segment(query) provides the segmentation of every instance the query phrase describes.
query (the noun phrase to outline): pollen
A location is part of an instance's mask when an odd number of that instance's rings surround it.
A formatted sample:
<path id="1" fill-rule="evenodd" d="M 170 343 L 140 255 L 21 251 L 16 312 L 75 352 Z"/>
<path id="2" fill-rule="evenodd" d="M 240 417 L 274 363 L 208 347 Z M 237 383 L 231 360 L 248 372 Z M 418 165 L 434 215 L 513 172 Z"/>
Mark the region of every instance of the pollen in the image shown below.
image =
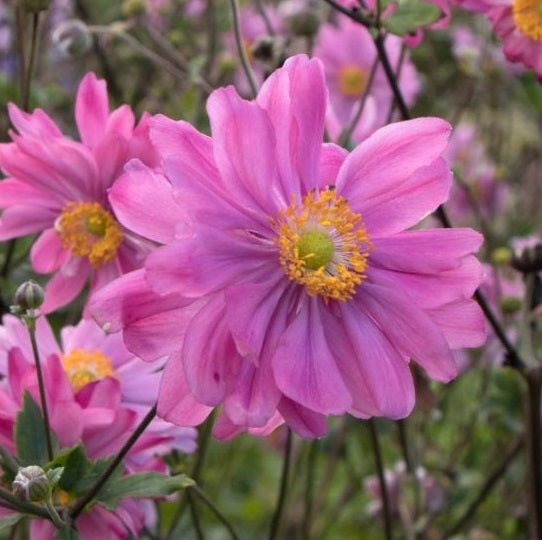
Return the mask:
<path id="1" fill-rule="evenodd" d="M 272 222 L 277 231 L 276 244 L 278 248 L 280 265 L 289 279 L 304 286 L 309 296 L 320 295 L 326 303 L 330 300 L 347 301 L 355 295 L 356 289 L 365 278 L 371 244 L 360 214 L 354 213 L 348 206 L 346 199 L 337 195 L 334 190 L 327 190 L 319 193 L 311 192 L 305 196 L 300 205 L 293 199 L 291 205 L 283 211 Z"/>
<path id="2" fill-rule="evenodd" d="M 542 0 L 514 0 L 512 8 L 514 21 L 518 29 L 526 36 L 538 42 L 542 42 Z"/>
<path id="3" fill-rule="evenodd" d="M 69 354 L 65 355 L 62 359 L 63 368 L 67 375 L 73 390 L 76 392 L 88 384 L 92 382 L 109 376 L 114 378 L 115 374 L 110 359 L 98 350 L 90 351 L 79 349 L 73 349 Z"/>
<path id="4" fill-rule="evenodd" d="M 360 97 L 367 85 L 368 81 L 368 76 L 365 70 L 364 70 L 359 66 L 355 64 L 348 64 L 341 67 L 338 74 L 338 84 L 340 92 L 344 95 L 350 97 Z"/>
<path id="5" fill-rule="evenodd" d="M 98 268 L 115 258 L 118 248 L 122 241 L 123 235 L 119 225 L 111 213 L 106 210 L 97 202 L 68 202 L 56 222 L 56 229 L 61 238 L 64 248 L 71 250 L 73 254 L 87 258 L 93 267 Z"/>

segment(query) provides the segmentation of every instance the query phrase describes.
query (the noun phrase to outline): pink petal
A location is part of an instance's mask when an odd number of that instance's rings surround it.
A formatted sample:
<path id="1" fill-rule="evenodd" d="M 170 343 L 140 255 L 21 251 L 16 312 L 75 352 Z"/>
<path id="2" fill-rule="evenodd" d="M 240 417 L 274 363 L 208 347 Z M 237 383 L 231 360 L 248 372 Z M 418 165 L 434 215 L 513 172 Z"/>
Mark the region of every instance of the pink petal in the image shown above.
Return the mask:
<path id="1" fill-rule="evenodd" d="M 32 113 L 28 113 L 18 108 L 14 103 L 8 103 L 8 113 L 11 121 L 19 133 L 24 136 L 47 137 L 60 137 L 62 134 L 55 122 L 41 109 L 35 109 Z"/>
<path id="2" fill-rule="evenodd" d="M 170 355 L 162 376 L 158 404 L 158 416 L 172 423 L 183 426 L 196 426 L 203 422 L 212 411 L 212 407 L 205 406 L 196 401 L 190 390 L 184 374 L 184 369 L 181 352 L 175 352 Z"/>
<path id="3" fill-rule="evenodd" d="M 142 236 L 164 244 L 172 241 L 175 236 L 175 226 L 179 221 L 187 219 L 185 212 L 172 196 L 173 188 L 165 177 L 155 172 L 138 161 L 131 161 L 124 175 L 117 179 L 109 192 L 109 200 L 115 212 L 116 217 L 124 226 Z"/>
<path id="4" fill-rule="evenodd" d="M 298 436 L 305 438 L 323 437 L 327 432 L 327 421 L 324 415 L 314 412 L 283 396 L 278 406 L 278 409 L 289 427 L 295 431 Z"/>
<path id="5" fill-rule="evenodd" d="M 30 252 L 30 257 L 34 270 L 39 273 L 45 274 L 53 272 L 60 266 L 65 263 L 70 256 L 70 251 L 64 248 L 59 235 L 56 230 L 51 228 L 44 231 L 39 237 L 33 245 Z"/>
<path id="6" fill-rule="evenodd" d="M 283 200 L 288 203 L 292 194 L 299 195 L 299 186 L 304 194 L 317 186 L 327 97 L 327 91 L 321 62 L 316 59 L 309 60 L 305 55 L 297 55 L 286 60 L 283 68 L 275 71 L 264 83 L 258 95 L 257 101 L 266 111 L 273 125 L 276 136 L 276 156 L 281 179 Z"/>
<path id="7" fill-rule="evenodd" d="M 411 358 L 424 368 L 431 378 L 447 383 L 457 375 L 457 368 L 450 350 L 440 330 L 427 314 L 413 304 L 411 300 L 399 291 L 373 284 L 366 281 L 362 285 L 356 299 L 364 310 L 399 352 Z"/>
<path id="8" fill-rule="evenodd" d="M 192 393 L 198 402 L 210 406 L 214 406 L 221 402 L 224 397 L 226 387 L 225 372 L 229 363 L 236 364 L 237 353 L 228 328 L 225 323 L 225 308 L 222 295 L 214 295 L 200 310 L 193 318 L 188 326 L 184 340 L 182 352 L 184 361 L 184 367 L 187 381 Z"/>
<path id="9" fill-rule="evenodd" d="M 327 414 L 342 414 L 352 406 L 352 398 L 337 368 L 337 362 L 326 340 L 320 311 L 321 307 L 319 298 L 311 298 L 298 308 L 299 312 L 291 324 L 284 333 L 272 359 L 273 371 L 278 388 L 290 399 L 316 412 Z"/>
<path id="10" fill-rule="evenodd" d="M 288 195 L 281 190 L 278 180 L 277 161 L 274 151 L 276 145 L 275 134 L 268 116 L 255 102 L 248 102 L 239 97 L 232 86 L 214 91 L 207 100 L 207 108 L 210 119 L 213 136 L 215 161 L 220 172 L 225 192 L 235 193 L 235 197 L 242 206 L 258 211 L 254 216 L 257 221 L 263 219 L 267 220 L 269 215 L 274 215 L 289 202 Z"/>
<path id="11" fill-rule="evenodd" d="M 93 72 L 88 72 L 80 83 L 77 95 L 75 109 L 75 116 L 82 142 L 89 148 L 94 148 L 104 136 L 109 113 L 109 108 L 106 84 L 105 80 L 98 80 Z"/>
<path id="12" fill-rule="evenodd" d="M 45 286 L 45 301 L 40 310 L 45 314 L 51 312 L 73 300 L 82 290 L 89 274 L 90 270 L 90 266 L 87 259 L 70 257 Z"/>
<path id="13" fill-rule="evenodd" d="M 56 212 L 49 210 L 36 211 L 35 213 L 29 214 L 28 207 L 22 206 L 13 206 L 4 210 L 0 218 L 0 240 L 5 240 L 22 236 L 38 232 L 50 228 L 53 224 L 57 216 Z"/>
<path id="14" fill-rule="evenodd" d="M 412 188 L 427 181 L 432 172 L 443 174 L 442 165 L 437 166 L 437 170 L 430 169 L 414 183 L 411 178 L 420 168 L 426 168 L 434 163 L 444 151 L 451 128 L 445 121 L 435 118 L 421 118 L 412 120 L 390 124 L 378 130 L 365 140 L 347 157 L 336 181 L 337 191 L 348 200 L 350 206 L 362 212 L 373 209 L 384 203 L 392 202 L 397 195 L 409 195 Z M 442 202 L 442 191 L 430 185 L 426 187 L 430 191 L 424 196 L 425 214 Z M 434 180 L 439 184 L 448 184 L 448 177 Z M 417 207 L 423 206 L 418 202 Z"/>
<path id="15" fill-rule="evenodd" d="M 105 191 L 110 188 L 115 180 L 122 172 L 124 166 L 128 158 L 128 142 L 124 137 L 114 132 L 105 134 L 93 151 L 96 161 L 99 166 L 99 175 L 97 180 L 93 187 L 94 196 L 97 200 L 101 200 Z"/>

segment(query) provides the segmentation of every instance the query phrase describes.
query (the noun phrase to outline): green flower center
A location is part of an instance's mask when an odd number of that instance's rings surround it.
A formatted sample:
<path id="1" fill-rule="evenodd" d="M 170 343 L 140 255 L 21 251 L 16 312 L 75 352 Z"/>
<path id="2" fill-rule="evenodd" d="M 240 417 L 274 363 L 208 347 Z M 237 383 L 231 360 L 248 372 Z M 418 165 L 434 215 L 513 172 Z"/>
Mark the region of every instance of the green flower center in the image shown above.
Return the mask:
<path id="1" fill-rule="evenodd" d="M 300 235 L 297 246 L 299 258 L 305 261 L 305 267 L 314 270 L 324 267 L 332 260 L 335 252 L 335 247 L 334 243 L 328 234 L 322 231 L 317 231 L 309 230 Z"/>

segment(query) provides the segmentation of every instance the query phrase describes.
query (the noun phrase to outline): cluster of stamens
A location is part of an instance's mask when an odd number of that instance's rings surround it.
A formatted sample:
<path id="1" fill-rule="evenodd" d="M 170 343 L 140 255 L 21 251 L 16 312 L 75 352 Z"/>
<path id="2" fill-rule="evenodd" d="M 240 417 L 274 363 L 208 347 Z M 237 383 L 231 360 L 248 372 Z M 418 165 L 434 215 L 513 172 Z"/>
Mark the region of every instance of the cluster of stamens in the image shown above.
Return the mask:
<path id="1" fill-rule="evenodd" d="M 350 210 L 345 199 L 339 196 L 331 189 L 319 193 L 311 192 L 304 197 L 300 205 L 293 199 L 291 205 L 279 214 L 278 218 L 273 221 L 278 233 L 276 241 L 279 251 L 279 259 L 281 267 L 289 278 L 304 286 L 309 296 L 320 295 L 326 303 L 330 300 L 345 301 L 353 297 L 357 287 L 366 277 L 367 261 L 371 245 L 360 215 Z"/>
<path id="2" fill-rule="evenodd" d="M 340 67 L 338 74 L 338 84 L 340 92 L 344 95 L 350 97 L 357 97 L 361 96 L 367 85 L 368 81 L 368 73 L 356 64 L 348 64 Z"/>
<path id="3" fill-rule="evenodd" d="M 515 0 L 512 7 L 514 21 L 518 29 L 526 36 L 538 42 L 542 42 L 542 4 L 540 0 Z"/>
<path id="4" fill-rule="evenodd" d="M 56 229 L 62 240 L 64 248 L 71 250 L 73 254 L 83 257 L 87 257 L 92 266 L 97 268 L 110 261 L 116 257 L 117 251 L 123 239 L 123 235 L 119 225 L 111 213 L 106 210 L 97 202 L 68 202 L 56 222 Z"/>
<path id="5" fill-rule="evenodd" d="M 92 382 L 103 378 L 109 376 L 113 377 L 115 374 L 111 362 L 107 356 L 97 350 L 93 351 L 88 351 L 80 349 L 75 349 L 62 358 L 63 368 L 67 375 L 73 390 L 76 392 L 88 384 Z"/>

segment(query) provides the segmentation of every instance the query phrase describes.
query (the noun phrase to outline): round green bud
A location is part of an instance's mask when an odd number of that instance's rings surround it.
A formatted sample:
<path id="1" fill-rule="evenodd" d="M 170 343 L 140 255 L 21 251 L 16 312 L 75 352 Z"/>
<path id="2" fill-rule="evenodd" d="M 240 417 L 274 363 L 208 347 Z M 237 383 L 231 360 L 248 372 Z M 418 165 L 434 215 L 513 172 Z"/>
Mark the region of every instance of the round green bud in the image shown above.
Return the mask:
<path id="1" fill-rule="evenodd" d="M 12 490 L 13 494 L 22 500 L 35 502 L 45 500 L 49 495 L 51 489 L 48 477 L 44 470 L 38 466 L 32 465 L 22 468 L 20 468 L 12 484 Z"/>
<path id="2" fill-rule="evenodd" d="M 17 307 L 25 311 L 39 308 L 44 303 L 44 290 L 40 285 L 32 280 L 30 280 L 20 285 L 16 291 L 14 301 Z"/>
<path id="3" fill-rule="evenodd" d="M 85 54 L 90 48 L 92 44 L 92 38 L 87 26 L 81 21 L 77 19 L 73 19 L 64 22 L 57 26 L 53 31 L 51 37 L 53 45 L 66 57 L 75 57 Z"/>
<path id="4" fill-rule="evenodd" d="M 145 14 L 145 0 L 124 0 L 122 4 L 122 11 L 125 16 L 130 17 L 136 17 Z"/>

